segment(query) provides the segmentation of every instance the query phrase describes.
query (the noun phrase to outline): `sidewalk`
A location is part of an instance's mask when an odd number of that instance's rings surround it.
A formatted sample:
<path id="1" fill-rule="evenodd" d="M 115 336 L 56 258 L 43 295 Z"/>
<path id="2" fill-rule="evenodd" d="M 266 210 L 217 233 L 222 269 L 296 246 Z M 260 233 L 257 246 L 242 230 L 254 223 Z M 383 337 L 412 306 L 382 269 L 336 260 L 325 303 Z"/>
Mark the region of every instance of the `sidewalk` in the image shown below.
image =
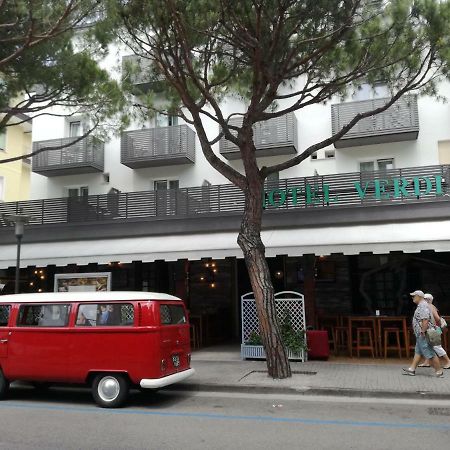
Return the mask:
<path id="1" fill-rule="evenodd" d="M 335 395 L 369 397 L 433 398 L 450 399 L 450 370 L 444 370 L 444 378 L 433 378 L 434 369 L 418 368 L 414 377 L 402 375 L 402 367 L 407 367 L 409 361 L 403 362 L 393 360 L 392 363 L 381 360 L 370 360 L 363 362 L 339 362 L 313 361 L 302 363 L 291 362 L 293 374 L 291 379 L 275 380 L 267 377 L 265 361 L 241 361 L 238 349 L 231 351 L 198 351 L 193 353 L 192 365 L 196 370 L 196 374 L 184 382 L 173 386 L 180 390 L 196 390 L 242 392 L 291 393 L 310 395 Z"/>

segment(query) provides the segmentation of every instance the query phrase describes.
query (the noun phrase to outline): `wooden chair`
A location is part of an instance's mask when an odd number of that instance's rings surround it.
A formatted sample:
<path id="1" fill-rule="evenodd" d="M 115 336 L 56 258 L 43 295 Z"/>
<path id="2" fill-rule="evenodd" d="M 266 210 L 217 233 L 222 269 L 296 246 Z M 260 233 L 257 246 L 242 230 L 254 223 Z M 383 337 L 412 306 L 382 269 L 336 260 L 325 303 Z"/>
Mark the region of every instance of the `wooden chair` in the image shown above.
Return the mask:
<path id="1" fill-rule="evenodd" d="M 409 350 L 410 352 L 414 353 L 415 349 L 416 338 L 413 331 L 412 327 L 408 327 L 408 332 L 406 338 L 406 346 Z"/>
<path id="2" fill-rule="evenodd" d="M 402 350 L 401 346 L 400 337 L 400 330 L 397 328 L 392 327 L 390 328 L 385 328 L 384 331 L 384 357 L 386 360 L 388 351 L 392 350 L 396 350 L 400 359 L 402 356 L 401 350 Z M 389 345 L 389 337 L 392 336 L 395 338 L 396 345 Z"/>
<path id="3" fill-rule="evenodd" d="M 334 351 L 335 355 L 338 355 L 339 351 L 343 349 L 346 353 L 350 353 L 349 344 L 348 327 L 340 326 L 335 326 L 332 330 L 333 335 L 334 347 Z"/>
<path id="4" fill-rule="evenodd" d="M 334 328 L 340 326 L 339 317 L 337 316 L 322 316 L 318 318 L 319 324 L 319 330 L 327 331 L 328 335 L 328 340 L 330 348 L 336 351 L 336 346 L 334 332 Z"/>
<path id="5" fill-rule="evenodd" d="M 373 359 L 375 356 L 374 337 L 374 333 L 373 328 L 365 327 L 359 327 L 356 329 L 357 333 L 357 337 L 356 348 L 358 359 L 360 356 L 360 351 L 370 351 Z"/>

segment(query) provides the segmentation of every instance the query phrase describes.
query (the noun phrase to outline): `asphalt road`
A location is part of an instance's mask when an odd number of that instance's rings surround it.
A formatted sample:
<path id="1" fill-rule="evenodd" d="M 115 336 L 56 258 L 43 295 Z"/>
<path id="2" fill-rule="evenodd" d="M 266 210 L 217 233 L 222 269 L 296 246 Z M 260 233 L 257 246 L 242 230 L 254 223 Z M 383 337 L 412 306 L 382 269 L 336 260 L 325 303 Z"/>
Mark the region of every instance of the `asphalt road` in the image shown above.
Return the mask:
<path id="1" fill-rule="evenodd" d="M 254 449 L 391 449 L 448 448 L 450 436 L 450 402 L 440 402 L 403 400 L 354 399 L 311 397 L 305 398 L 287 395 L 161 392 L 153 395 L 144 395 L 134 391 L 127 408 L 111 410 L 98 408 L 94 405 L 88 389 L 52 388 L 47 392 L 39 393 L 32 389 L 23 387 L 12 389 L 8 399 L 0 402 L 0 449 Z"/>

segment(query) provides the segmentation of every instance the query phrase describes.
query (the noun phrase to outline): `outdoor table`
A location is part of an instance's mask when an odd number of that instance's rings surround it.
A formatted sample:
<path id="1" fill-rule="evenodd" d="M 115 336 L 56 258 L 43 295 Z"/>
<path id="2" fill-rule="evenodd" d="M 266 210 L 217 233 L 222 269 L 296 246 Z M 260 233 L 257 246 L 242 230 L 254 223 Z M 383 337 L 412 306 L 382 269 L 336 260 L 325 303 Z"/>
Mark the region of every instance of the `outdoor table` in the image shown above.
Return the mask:
<path id="1" fill-rule="evenodd" d="M 348 343 L 350 355 L 353 358 L 353 346 L 352 331 L 357 323 L 370 323 L 373 328 L 375 344 L 375 352 L 378 356 L 382 354 L 382 323 L 389 322 L 395 322 L 400 323 L 404 338 L 406 356 L 409 358 L 410 354 L 409 347 L 409 340 L 407 324 L 408 317 L 404 316 L 347 316 L 348 324 Z"/>

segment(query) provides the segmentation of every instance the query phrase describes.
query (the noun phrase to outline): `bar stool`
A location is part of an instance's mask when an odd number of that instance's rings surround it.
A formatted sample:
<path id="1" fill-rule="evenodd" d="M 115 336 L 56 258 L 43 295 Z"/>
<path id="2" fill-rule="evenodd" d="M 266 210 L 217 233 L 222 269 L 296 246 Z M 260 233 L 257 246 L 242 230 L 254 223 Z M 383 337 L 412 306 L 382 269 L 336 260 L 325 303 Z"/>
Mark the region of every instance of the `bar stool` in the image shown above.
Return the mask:
<path id="1" fill-rule="evenodd" d="M 344 349 L 348 354 L 349 352 L 349 344 L 348 327 L 338 326 L 332 328 L 333 333 L 334 349 L 335 356 L 336 355 L 338 354 L 340 349 Z"/>
<path id="2" fill-rule="evenodd" d="M 398 351 L 399 358 L 401 358 L 401 351 L 400 334 L 400 330 L 397 328 L 385 328 L 384 331 L 384 356 L 385 360 L 387 358 L 387 354 L 389 350 L 394 350 Z M 389 345 L 389 338 L 392 334 L 395 338 L 396 345 Z"/>
<path id="3" fill-rule="evenodd" d="M 367 350 L 371 352 L 373 358 L 375 357 L 374 350 L 373 328 L 361 327 L 356 328 L 357 334 L 357 345 L 356 349 L 358 358 L 360 357 L 360 350 Z"/>
<path id="4" fill-rule="evenodd" d="M 416 338 L 413 330 L 412 327 L 408 327 L 407 334 L 406 338 L 405 336 L 406 342 L 405 346 L 408 348 L 411 353 L 411 350 L 414 354 L 415 348 L 415 344 Z"/>

